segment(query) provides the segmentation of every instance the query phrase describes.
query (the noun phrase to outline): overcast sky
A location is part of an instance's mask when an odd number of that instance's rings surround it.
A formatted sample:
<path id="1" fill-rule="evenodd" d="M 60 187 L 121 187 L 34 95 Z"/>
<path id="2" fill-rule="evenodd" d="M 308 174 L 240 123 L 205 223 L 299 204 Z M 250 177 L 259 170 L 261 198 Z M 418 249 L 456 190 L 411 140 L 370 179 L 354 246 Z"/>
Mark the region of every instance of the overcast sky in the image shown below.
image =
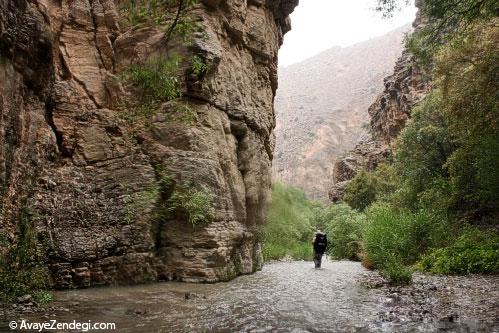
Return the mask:
<path id="1" fill-rule="evenodd" d="M 310 57 L 333 46 L 347 46 L 375 37 L 382 35 L 400 26 L 413 21 L 416 11 L 415 7 L 411 6 L 404 8 L 401 12 L 396 12 L 393 19 L 383 19 L 380 14 L 373 9 L 378 1 L 375 0 L 300 0 L 300 4 L 291 15 L 293 29 L 285 35 L 284 43 L 279 53 L 279 66 L 286 66 Z"/>

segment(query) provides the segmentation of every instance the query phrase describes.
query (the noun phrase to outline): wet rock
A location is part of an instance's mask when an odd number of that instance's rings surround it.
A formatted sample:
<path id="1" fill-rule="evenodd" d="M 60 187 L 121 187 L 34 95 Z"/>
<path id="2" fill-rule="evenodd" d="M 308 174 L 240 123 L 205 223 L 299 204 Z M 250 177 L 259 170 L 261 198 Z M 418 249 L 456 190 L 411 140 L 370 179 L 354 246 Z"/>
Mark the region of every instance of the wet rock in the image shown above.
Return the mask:
<path id="1" fill-rule="evenodd" d="M 31 303 L 31 305 L 32 305 L 32 301 L 33 299 L 31 295 L 28 294 L 17 298 L 17 302 L 20 303 Z M 30 305 L 30 304 L 26 304 L 29 305 Z"/>
<path id="2" fill-rule="evenodd" d="M 196 299 L 206 299 L 208 298 L 204 295 L 196 294 L 197 293 L 186 292 L 184 296 L 185 300 Z"/>
<path id="3" fill-rule="evenodd" d="M 134 309 L 127 309 L 125 312 L 126 315 L 135 315 L 139 316 L 142 315 L 146 315 L 148 313 L 147 309 L 136 308 Z"/>

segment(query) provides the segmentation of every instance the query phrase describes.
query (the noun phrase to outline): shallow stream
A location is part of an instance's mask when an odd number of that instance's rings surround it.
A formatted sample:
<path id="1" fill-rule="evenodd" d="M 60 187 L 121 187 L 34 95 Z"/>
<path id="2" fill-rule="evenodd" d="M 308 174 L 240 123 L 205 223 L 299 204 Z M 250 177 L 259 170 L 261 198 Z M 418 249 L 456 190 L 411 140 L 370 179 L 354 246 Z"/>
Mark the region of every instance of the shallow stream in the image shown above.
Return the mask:
<path id="1" fill-rule="evenodd" d="M 498 277 L 474 277 L 458 278 L 463 284 L 457 285 L 453 278 L 416 276 L 413 287 L 395 288 L 379 285 L 377 273 L 365 270 L 359 263 L 344 261 L 325 261 L 321 270 L 314 270 L 313 263 L 296 261 L 267 264 L 262 271 L 252 275 L 242 276 L 228 283 L 199 284 L 168 282 L 128 287 L 98 288 L 55 292 L 56 300 L 54 305 L 58 310 L 39 318 L 40 314 L 27 314 L 22 316 L 32 321 L 54 319 L 61 321 L 100 322 L 114 322 L 117 326 L 117 332 L 383 332 L 430 332 L 434 331 L 457 332 L 499 332 L 497 319 Z"/>

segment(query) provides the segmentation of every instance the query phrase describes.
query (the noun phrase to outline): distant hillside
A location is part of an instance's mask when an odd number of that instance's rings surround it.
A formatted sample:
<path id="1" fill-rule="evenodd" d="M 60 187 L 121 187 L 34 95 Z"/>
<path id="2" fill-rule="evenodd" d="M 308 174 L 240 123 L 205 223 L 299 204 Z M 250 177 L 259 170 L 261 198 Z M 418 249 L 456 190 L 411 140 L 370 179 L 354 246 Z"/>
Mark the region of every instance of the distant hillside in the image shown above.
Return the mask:
<path id="1" fill-rule="evenodd" d="M 275 104 L 277 121 L 276 134 L 277 141 L 273 169 L 274 179 L 303 188 L 310 199 L 326 200 L 334 162 L 338 156 L 350 150 L 364 133 L 363 127 L 368 121 L 367 108 L 383 89 L 383 78 L 390 74 L 398 57 L 402 53 L 403 35 L 411 29 L 409 24 L 380 37 L 345 48 L 334 47 L 302 62 L 279 69 L 279 86 Z"/>

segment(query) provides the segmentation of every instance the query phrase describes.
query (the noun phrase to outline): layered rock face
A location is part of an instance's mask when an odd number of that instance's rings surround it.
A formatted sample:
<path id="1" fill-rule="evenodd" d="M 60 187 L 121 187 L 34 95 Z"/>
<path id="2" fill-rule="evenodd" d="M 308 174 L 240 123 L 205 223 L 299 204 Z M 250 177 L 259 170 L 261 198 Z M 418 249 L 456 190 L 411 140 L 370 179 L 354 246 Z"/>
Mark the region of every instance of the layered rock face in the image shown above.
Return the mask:
<path id="1" fill-rule="evenodd" d="M 0 117 L 1 233 L 14 243 L 17 236 L 16 225 L 22 212 L 28 211 L 38 235 L 39 245 L 56 287 L 76 287 L 166 279 L 189 281 L 218 281 L 257 270 L 261 264 L 260 246 L 255 232 L 265 219 L 265 209 L 270 197 L 274 118 L 273 101 L 277 85 L 277 52 L 285 32 L 290 29 L 288 16 L 297 4 L 297 0 L 268 1 L 260 0 L 203 0 L 192 12 L 202 29 L 190 46 L 176 44 L 172 47 L 188 58 L 196 54 L 209 66 L 206 73 L 194 76 L 186 65 L 181 68 L 182 101 L 196 114 L 191 122 L 172 121 L 168 114 L 173 107 L 166 103 L 147 129 L 136 136 L 122 119 L 122 97 L 127 94 L 118 75 L 131 64 L 139 63 L 156 54 L 163 54 L 173 48 L 164 44 L 164 30 L 152 26 L 124 27 L 121 23 L 119 1 L 103 0 L 41 1 L 1 0 L 0 5 Z M 212 194 L 213 204 L 211 222 L 193 227 L 181 214 L 153 224 L 145 213 L 129 220 L 127 198 L 140 193 L 159 180 L 158 168 L 168 170 L 175 183 L 192 183 Z"/>
<path id="2" fill-rule="evenodd" d="M 410 117 L 411 109 L 426 96 L 430 88 L 427 76 L 417 63 L 414 57 L 408 50 L 404 50 L 394 68 L 394 73 L 384 79 L 384 91 L 378 96 L 376 100 L 368 109 L 371 129 L 370 133 L 363 136 L 354 149 L 334 163 L 333 172 L 333 185 L 329 192 L 329 198 L 334 202 L 341 200 L 343 193 L 348 182 L 361 170 L 373 171 L 378 164 L 384 161 L 391 155 L 392 145 Z M 421 29 L 424 23 L 419 12 L 413 24 L 414 31 Z M 421 5 L 416 1 L 417 7 Z"/>

